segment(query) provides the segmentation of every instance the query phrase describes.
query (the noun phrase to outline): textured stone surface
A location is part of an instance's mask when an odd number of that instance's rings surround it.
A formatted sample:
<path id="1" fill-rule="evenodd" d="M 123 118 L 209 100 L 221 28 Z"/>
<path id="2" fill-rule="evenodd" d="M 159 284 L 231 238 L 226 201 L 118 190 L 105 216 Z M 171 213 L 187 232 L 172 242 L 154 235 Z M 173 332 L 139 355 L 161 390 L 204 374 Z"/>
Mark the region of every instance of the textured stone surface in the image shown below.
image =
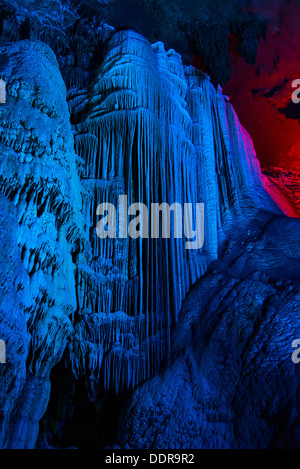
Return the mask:
<path id="1" fill-rule="evenodd" d="M 220 260 L 212 263 L 207 273 L 193 288 L 185 300 L 179 321 L 172 335 L 172 362 L 165 370 L 135 391 L 128 403 L 121 422 L 120 437 L 120 447 L 139 448 L 240 448 L 299 447 L 299 366 L 292 362 L 292 341 L 300 335 L 300 318 L 299 311 L 300 281 L 299 221 L 259 215 L 256 221 L 251 223 L 242 237 L 232 238 Z"/>
<path id="2" fill-rule="evenodd" d="M 104 386 L 125 389 L 133 387 L 153 374 L 170 348 L 170 330 L 177 320 L 183 299 L 191 286 L 206 270 L 208 264 L 217 257 L 219 245 L 236 219 L 245 224 L 246 215 L 251 216 L 255 206 L 280 212 L 264 189 L 264 182 L 250 137 L 240 124 L 234 111 L 220 90 L 216 91 L 206 75 L 182 64 L 180 56 L 172 50 L 166 52 L 162 43 L 152 45 L 143 37 L 131 30 L 115 34 L 108 44 L 105 58 L 88 96 L 74 91 L 68 102 L 76 115 L 76 106 L 85 106 L 87 118 L 75 126 L 75 149 L 83 161 L 81 175 L 83 185 L 87 192 L 84 210 L 86 214 L 92 249 L 92 263 L 78 265 L 78 296 L 80 309 L 74 340 L 70 346 L 70 360 L 76 376 L 86 375 L 86 362 L 91 363 L 88 370 L 99 379 L 104 371 Z M 99 240 L 95 232 L 95 213 L 98 205 L 107 202 L 117 206 L 120 194 L 128 195 L 128 205 L 139 201 L 149 207 L 153 203 L 196 203 L 200 201 L 205 204 L 205 243 L 203 249 L 192 251 L 185 250 L 185 239 Z"/>
<path id="3" fill-rule="evenodd" d="M 49 375 L 52 368 L 61 358 L 71 327 L 70 316 L 76 308 L 75 281 L 74 268 L 71 251 L 83 234 L 83 222 L 81 212 L 81 187 L 76 167 L 73 139 L 66 100 L 66 89 L 53 53 L 45 44 L 23 41 L 1 48 L 0 72 L 6 83 L 8 101 L 0 108 L 1 194 L 2 215 L 1 232 L 1 261 L 3 265 L 1 271 L 3 294 L 1 301 L 1 339 L 7 343 L 7 365 L 1 365 L 1 447 L 33 447 L 38 431 L 38 422 L 46 410 L 49 396 Z"/>
<path id="4" fill-rule="evenodd" d="M 265 186 L 271 196 L 286 215 L 293 217 L 300 217 L 300 173 L 291 170 L 289 171 L 274 167 L 271 167 L 264 171 Z"/>
<path id="5" fill-rule="evenodd" d="M 286 218 L 274 201 L 277 189 L 285 193 L 283 211 L 296 209 L 290 202 L 296 181 L 272 171 L 263 177 L 251 139 L 221 89 L 214 87 L 206 74 L 184 65 L 175 50 L 166 51 L 161 41 L 153 45 L 134 31 L 115 32 L 105 24 L 81 18 L 66 2 L 50 16 L 42 3 L 34 12 L 7 2 L 1 13 L 0 77 L 7 83 L 7 103 L 0 105 L 0 214 L 1 228 L 0 337 L 7 345 L 7 364 L 0 364 L 0 447 L 26 448 L 56 446 L 97 447 L 116 443 L 123 447 L 261 447 L 297 444 L 297 369 L 290 359 L 292 340 L 298 337 L 299 263 L 299 221 Z M 130 202 L 205 203 L 205 245 L 199 251 L 186 251 L 183 239 L 99 240 L 96 235 L 96 207 L 102 202 L 117 203 L 118 194 L 127 194 Z"/>

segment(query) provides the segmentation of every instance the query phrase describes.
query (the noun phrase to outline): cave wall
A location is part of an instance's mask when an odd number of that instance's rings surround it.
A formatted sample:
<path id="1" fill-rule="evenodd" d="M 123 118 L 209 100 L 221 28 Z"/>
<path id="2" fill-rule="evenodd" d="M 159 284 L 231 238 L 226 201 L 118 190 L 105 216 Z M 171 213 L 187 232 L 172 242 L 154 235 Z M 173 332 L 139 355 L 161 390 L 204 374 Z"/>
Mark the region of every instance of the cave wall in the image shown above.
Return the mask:
<path id="1" fill-rule="evenodd" d="M 96 401 L 103 390 L 118 392 L 134 388 L 158 372 L 164 359 L 172 359 L 171 332 L 178 321 L 182 303 L 190 289 L 205 272 L 232 230 L 244 227 L 261 209 L 276 215 L 282 213 L 265 190 L 265 184 L 250 136 L 240 124 L 237 115 L 220 88 L 216 89 L 206 74 L 182 64 L 181 57 L 173 50 L 166 52 L 162 43 L 153 44 L 135 31 L 121 31 L 112 35 L 99 55 L 88 57 L 84 46 L 94 44 L 91 38 L 82 43 L 81 26 L 76 24 L 79 40 L 64 48 L 49 28 L 50 34 L 38 25 L 45 23 L 45 16 L 34 15 L 26 31 L 30 39 L 20 41 L 19 29 L 10 32 L 10 42 L 1 45 L 0 76 L 7 84 L 7 102 L 0 107 L 1 178 L 0 183 L 2 214 L 3 270 L 0 335 L 7 344 L 7 364 L 0 364 L 1 382 L 0 447 L 31 448 L 35 446 L 41 419 L 47 408 L 51 387 L 50 372 L 59 361 L 73 374 L 74 380 L 84 379 L 89 400 Z M 96 235 L 96 207 L 103 202 L 116 203 L 119 194 L 127 194 L 130 202 L 205 203 L 205 245 L 197 251 L 186 251 L 183 239 L 99 239 Z M 98 31 L 100 37 L 107 35 L 107 26 L 103 25 Z M 38 38 L 60 49 L 55 53 Z M 21 16 L 20 25 L 27 19 Z"/>

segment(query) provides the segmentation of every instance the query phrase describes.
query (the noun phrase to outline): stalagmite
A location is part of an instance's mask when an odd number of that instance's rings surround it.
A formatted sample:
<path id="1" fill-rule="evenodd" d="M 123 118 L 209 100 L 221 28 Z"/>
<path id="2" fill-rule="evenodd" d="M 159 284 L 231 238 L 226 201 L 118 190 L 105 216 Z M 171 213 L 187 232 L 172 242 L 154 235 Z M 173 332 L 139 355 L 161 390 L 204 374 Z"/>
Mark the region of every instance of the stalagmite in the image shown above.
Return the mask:
<path id="1" fill-rule="evenodd" d="M 47 408 L 50 392 L 49 376 L 54 365 L 60 361 L 73 328 L 70 318 L 76 308 L 75 267 L 72 261 L 72 250 L 85 238 L 83 217 L 81 212 L 83 188 L 77 173 L 73 139 L 66 99 L 66 89 L 54 53 L 46 46 L 39 42 L 22 41 L 14 44 L 9 44 L 0 48 L 0 74 L 5 80 L 7 88 L 7 102 L 0 107 L 0 182 L 3 237 L 1 247 L 7 267 L 1 265 L 1 276 L 5 284 L 1 291 L 0 324 L 0 338 L 7 343 L 7 364 L 1 369 L 0 386 L 0 410 L 6 417 L 0 421 L 0 446 L 18 448 L 34 447 L 39 427 L 39 421 Z M 3 272 L 9 268 L 8 278 L 3 277 Z"/>

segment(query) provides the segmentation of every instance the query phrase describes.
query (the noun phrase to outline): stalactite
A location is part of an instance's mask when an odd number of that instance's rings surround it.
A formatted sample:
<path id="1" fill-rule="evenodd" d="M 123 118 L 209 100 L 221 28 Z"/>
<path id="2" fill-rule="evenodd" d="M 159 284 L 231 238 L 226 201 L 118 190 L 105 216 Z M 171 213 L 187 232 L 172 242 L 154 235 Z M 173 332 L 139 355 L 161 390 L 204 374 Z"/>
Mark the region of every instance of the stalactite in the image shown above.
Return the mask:
<path id="1" fill-rule="evenodd" d="M 255 153 L 248 135 L 241 126 L 227 99 L 220 90 L 215 89 L 206 75 L 190 67 L 184 67 L 178 54 L 171 50 L 167 53 L 162 43 L 150 45 L 146 39 L 132 31 L 124 31 L 114 35 L 109 44 L 107 54 L 89 95 L 89 105 L 86 95 L 72 93 L 72 108 L 86 112 L 86 119 L 75 125 L 75 139 L 76 151 L 84 163 L 81 176 L 88 195 L 85 199 L 86 224 L 90 231 L 93 263 L 79 268 L 77 281 L 80 300 L 79 324 L 84 328 L 84 316 L 93 314 L 112 318 L 109 329 L 100 321 L 101 338 L 99 352 L 103 369 L 104 387 L 120 389 L 134 386 L 154 373 L 169 350 L 170 329 L 177 320 L 185 295 L 200 276 L 204 274 L 209 263 L 217 258 L 219 242 L 224 238 L 224 225 L 234 223 L 235 219 L 247 206 L 243 196 L 255 193 L 257 187 L 263 188 L 263 183 Z M 128 205 L 138 201 L 149 207 L 154 203 L 205 203 L 205 246 L 197 251 L 186 251 L 184 239 L 141 239 L 136 240 L 98 239 L 95 232 L 97 222 L 96 209 L 99 204 L 108 202 L 117 207 L 118 197 L 123 194 L 128 195 Z M 140 328 L 131 332 L 135 341 L 124 342 L 127 331 L 116 337 L 111 334 L 114 321 L 118 321 L 119 309 L 125 322 L 138 321 Z M 96 343 L 92 331 L 87 327 L 87 343 Z M 73 370 L 80 368 L 74 350 L 70 358 L 77 363 Z"/>
<path id="2" fill-rule="evenodd" d="M 7 303 L 14 315 L 11 321 L 0 311 L 5 340 L 16 326 L 22 361 L 15 360 L 20 379 L 10 367 L 5 382 L 20 380 L 13 385 L 9 415 L 0 429 L 0 445 L 11 447 L 14 433 L 7 429 L 22 425 L 29 430 L 15 440 L 23 447 L 33 445 L 39 417 L 32 421 L 29 411 L 40 417 L 48 404 L 50 371 L 66 351 L 64 359 L 76 378 L 85 379 L 89 398 L 96 400 L 99 389 L 115 389 L 116 393 L 135 387 L 158 371 L 163 360 L 169 358 L 171 330 L 178 320 L 183 302 L 192 285 L 207 271 L 208 265 L 218 257 L 218 250 L 232 224 L 247 223 L 247 217 L 260 207 L 273 210 L 250 138 L 242 127 L 227 98 L 214 88 L 207 76 L 191 67 L 183 66 L 179 55 L 172 50 L 166 52 L 162 43 L 152 44 L 134 31 L 123 31 L 114 35 L 108 45 L 106 55 L 90 88 L 86 88 L 85 70 L 68 57 L 63 68 L 72 65 L 73 75 L 66 73 L 66 82 L 71 86 L 68 95 L 54 53 L 40 42 L 25 41 L 0 47 L 0 78 L 7 82 L 8 101 L 0 110 L 0 148 L 3 154 L 0 163 L 0 203 L 5 205 L 8 219 L 13 218 L 14 233 L 7 233 L 18 268 L 8 290 L 12 297 Z M 182 238 L 175 238 L 173 226 L 169 238 L 98 238 L 96 230 L 98 219 L 95 211 L 101 203 L 110 203 L 117 207 L 120 195 L 128 195 L 128 205 L 138 202 L 148 207 L 148 227 L 151 220 L 151 204 L 205 204 L 204 246 L 194 250 L 186 249 L 185 232 Z M 78 39 L 76 47 L 78 63 L 84 60 L 83 43 Z M 27 393 L 40 387 L 42 396 L 39 402 L 37 392 Z M 72 128 L 67 101 L 72 115 Z M 22 387 L 27 395 L 21 396 Z"/>

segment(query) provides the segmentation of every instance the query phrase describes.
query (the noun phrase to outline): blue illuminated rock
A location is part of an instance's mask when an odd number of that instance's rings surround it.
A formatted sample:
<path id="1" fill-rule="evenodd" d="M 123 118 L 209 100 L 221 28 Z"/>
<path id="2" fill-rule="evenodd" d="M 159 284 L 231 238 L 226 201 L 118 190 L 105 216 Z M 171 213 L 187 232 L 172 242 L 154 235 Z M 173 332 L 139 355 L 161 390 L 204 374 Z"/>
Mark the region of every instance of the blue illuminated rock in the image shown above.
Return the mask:
<path id="1" fill-rule="evenodd" d="M 83 220 L 81 212 L 81 184 L 77 173 L 73 139 L 66 100 L 66 91 L 54 53 L 42 43 L 25 41 L 0 47 L 0 74 L 6 83 L 7 102 L 0 107 L 0 149 L 1 153 L 0 174 L 2 218 L 1 231 L 1 252 L 3 291 L 1 302 L 0 336 L 7 344 L 7 364 L 1 365 L 1 411 L 4 416 L 1 420 L 0 447 L 34 447 L 38 432 L 38 423 L 47 408 L 50 388 L 49 374 L 52 368 L 61 358 L 72 328 L 70 318 L 76 307 L 75 278 L 72 250 L 83 236 Z"/>
<path id="2" fill-rule="evenodd" d="M 214 88 L 206 75 L 191 67 L 183 66 L 180 56 L 172 50 L 166 52 L 162 43 L 152 45 L 142 36 L 132 31 L 122 31 L 114 35 L 108 45 L 106 56 L 89 94 L 87 118 L 75 126 L 75 149 L 83 161 L 81 178 L 88 195 L 85 199 L 85 211 L 91 234 L 93 264 L 79 266 L 79 296 L 81 315 L 75 340 L 71 347 L 81 350 L 82 360 L 81 373 L 86 374 L 85 365 L 91 344 L 102 343 L 97 334 L 85 338 L 87 351 L 82 343 L 82 329 L 91 315 L 98 315 L 100 324 L 115 323 L 119 333 L 106 340 L 104 350 L 100 347 L 97 360 L 93 360 L 95 371 L 100 374 L 101 364 L 105 371 L 105 387 L 127 388 L 132 387 L 152 375 L 158 368 L 162 359 L 170 350 L 170 330 L 177 320 L 183 299 L 196 280 L 204 274 L 210 262 L 217 258 L 219 245 L 226 236 L 226 230 L 237 223 L 243 225 L 261 206 L 276 211 L 275 205 L 264 190 L 264 183 L 251 139 L 241 125 L 227 98 Z M 205 206 L 205 243 L 203 249 L 188 251 L 185 247 L 185 239 L 180 239 L 98 240 L 95 230 L 95 215 L 98 204 L 107 202 L 116 206 L 120 194 L 128 195 L 128 205 L 139 201 L 149 207 L 151 203 L 192 203 L 203 202 Z M 74 112 L 88 98 L 80 92 L 72 94 L 70 105 Z M 71 356 L 77 376 L 80 368 L 77 354 L 73 350 Z M 123 342 L 116 348 L 110 349 L 114 342 Z M 130 331 L 132 338 L 129 342 L 124 339 Z M 124 311 L 121 323 L 117 311 Z M 89 274 L 91 266 L 95 273 Z"/>
<path id="3" fill-rule="evenodd" d="M 207 314 L 201 297 L 197 308 L 182 309 L 183 302 L 198 280 L 206 282 L 210 276 L 209 269 L 237 233 L 241 235 L 235 246 L 236 258 L 232 258 L 220 276 L 220 297 L 225 299 L 227 282 L 234 283 L 227 271 L 234 265 L 234 276 L 253 274 L 257 262 L 257 270 L 268 267 L 272 260 L 271 254 L 263 256 L 263 248 L 253 260 L 253 273 L 245 267 L 254 245 L 240 246 L 242 234 L 252 220 L 261 219 L 261 229 L 274 217 L 283 214 L 268 194 L 251 139 L 240 123 L 227 97 L 213 87 L 207 75 L 182 64 L 180 56 L 172 50 L 166 52 L 162 43 L 152 44 L 134 31 L 123 31 L 113 35 L 107 46 L 106 54 L 94 80 L 85 88 L 81 73 L 74 73 L 67 92 L 55 54 L 42 42 L 24 41 L 3 45 L 0 49 L 0 75 L 7 83 L 7 103 L 0 106 L 0 186 L 2 259 L 0 264 L 3 294 L 0 306 L 0 339 L 7 341 L 7 365 L 0 365 L 0 447 L 32 448 L 36 444 L 40 420 L 47 409 L 50 392 L 50 371 L 59 363 L 63 363 L 74 380 L 84 380 L 89 400 L 98 403 L 100 392 L 132 390 L 146 381 L 133 395 L 122 437 L 123 444 L 133 447 L 183 447 L 189 438 L 195 446 L 209 446 L 201 435 L 206 430 L 200 419 L 197 437 L 191 439 L 182 398 L 175 413 L 173 404 L 187 381 L 186 398 L 197 401 L 212 396 L 217 407 L 219 373 L 212 374 L 214 382 L 201 392 L 193 386 L 205 387 L 211 371 L 203 349 L 196 345 L 190 355 L 204 356 L 196 365 L 203 368 L 194 385 L 189 366 L 180 354 L 180 346 L 195 333 L 201 345 L 207 334 L 214 334 L 215 344 L 225 325 L 218 322 L 222 309 L 221 302 L 210 308 Z M 201 203 L 205 203 L 204 246 L 197 250 L 186 250 L 185 239 L 98 239 L 96 231 L 98 204 L 108 202 L 117 205 L 118 196 L 128 195 L 128 203 Z M 245 350 L 239 349 L 233 363 L 229 363 L 223 392 L 228 394 L 228 412 L 232 412 L 233 394 L 230 373 L 235 373 L 235 386 L 245 370 L 236 366 Z M 247 317 L 247 302 L 258 286 L 264 295 L 268 287 L 245 279 L 241 318 L 253 329 L 253 316 Z M 174 421 L 157 440 L 153 434 L 174 410 L 175 417 L 182 420 L 181 437 L 177 437 Z M 237 442 L 221 433 L 213 443 L 224 447 Z M 153 411 L 152 394 L 162 405 L 162 421 Z M 205 284 L 207 299 L 219 292 L 213 277 L 211 291 L 209 282 Z M 235 339 L 235 322 L 231 317 L 227 340 Z M 162 363 L 170 365 L 160 378 L 152 378 L 160 369 Z M 222 418 L 222 407 L 204 418 Z M 152 419 L 144 412 L 143 401 L 148 407 Z M 264 317 L 260 309 L 256 320 L 260 323 Z M 246 333 L 242 336 L 243 346 L 249 338 Z M 74 120 L 71 127 L 69 109 Z M 281 326 L 284 334 L 291 331 Z"/>

